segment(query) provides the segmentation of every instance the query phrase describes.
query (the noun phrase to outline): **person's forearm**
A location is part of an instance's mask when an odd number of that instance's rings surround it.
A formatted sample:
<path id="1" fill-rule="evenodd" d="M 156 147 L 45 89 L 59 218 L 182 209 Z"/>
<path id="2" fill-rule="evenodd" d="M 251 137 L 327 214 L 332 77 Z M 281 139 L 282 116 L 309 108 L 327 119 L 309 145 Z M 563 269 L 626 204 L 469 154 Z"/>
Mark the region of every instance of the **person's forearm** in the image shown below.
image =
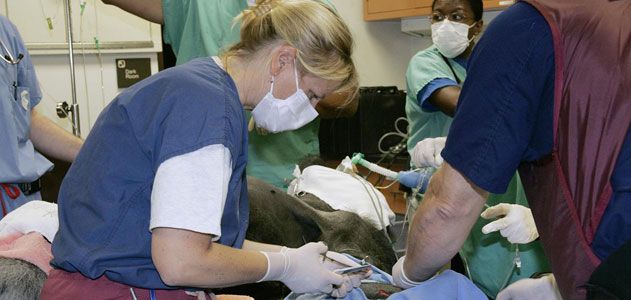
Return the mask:
<path id="1" fill-rule="evenodd" d="M 30 138 L 37 150 L 45 154 L 55 158 L 70 162 L 73 162 L 83 143 L 83 140 L 71 134 L 59 126 L 43 115 L 32 109 L 31 116 L 31 127 Z"/>
<path id="2" fill-rule="evenodd" d="M 408 278 L 414 281 L 422 281 L 428 279 L 452 258 L 458 252 L 480 214 L 487 197 L 488 193 L 482 190 L 469 181 L 447 163 L 445 163 L 432 178 L 428 190 L 415 215 L 411 225 L 407 241 L 406 259 L 403 268 Z"/>
<path id="3" fill-rule="evenodd" d="M 268 244 L 256 242 L 248 240 L 245 240 L 245 241 L 242 248 L 244 250 L 254 251 L 275 252 L 280 252 L 283 247 L 283 246 Z"/>
<path id="4" fill-rule="evenodd" d="M 446 86 L 435 91 L 428 99 L 429 103 L 433 105 L 442 112 L 448 116 L 453 117 L 455 113 L 461 89 L 459 86 Z"/>
<path id="5" fill-rule="evenodd" d="M 163 15 L 162 0 L 102 0 L 103 3 L 116 6 L 130 13 L 149 21 L 154 23 L 163 24 Z"/>
<path id="6" fill-rule="evenodd" d="M 155 228 L 152 232 L 152 258 L 162 279 L 167 285 L 204 288 L 216 288 L 256 282 L 266 274 L 267 268 L 267 260 L 264 255 L 257 251 L 252 251 L 237 249 L 212 242 L 209 235 L 183 230 L 170 228 Z"/>

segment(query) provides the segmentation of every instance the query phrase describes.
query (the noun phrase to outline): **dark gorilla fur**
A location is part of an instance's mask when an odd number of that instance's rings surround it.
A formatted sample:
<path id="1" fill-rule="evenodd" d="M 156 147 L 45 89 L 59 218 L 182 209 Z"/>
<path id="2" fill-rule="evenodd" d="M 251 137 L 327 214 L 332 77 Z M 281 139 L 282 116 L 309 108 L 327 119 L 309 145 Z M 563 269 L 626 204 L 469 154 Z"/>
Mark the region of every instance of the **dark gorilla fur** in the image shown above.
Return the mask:
<path id="1" fill-rule="evenodd" d="M 250 223 L 246 237 L 250 240 L 296 248 L 310 242 L 324 241 L 331 251 L 347 253 L 359 258 L 369 257 L 369 262 L 383 270 L 390 271 L 396 260 L 394 252 L 383 232 L 377 229 L 354 213 L 334 210 L 327 204 L 315 196 L 308 194 L 298 197 L 291 196 L 282 190 L 255 178 L 248 176 L 248 187 L 250 206 Z M 246 285 L 229 289 L 215 290 L 216 293 L 225 293 L 244 294 L 253 296 L 257 299 L 282 299 L 289 293 L 288 289 L 279 283 L 263 283 Z"/>

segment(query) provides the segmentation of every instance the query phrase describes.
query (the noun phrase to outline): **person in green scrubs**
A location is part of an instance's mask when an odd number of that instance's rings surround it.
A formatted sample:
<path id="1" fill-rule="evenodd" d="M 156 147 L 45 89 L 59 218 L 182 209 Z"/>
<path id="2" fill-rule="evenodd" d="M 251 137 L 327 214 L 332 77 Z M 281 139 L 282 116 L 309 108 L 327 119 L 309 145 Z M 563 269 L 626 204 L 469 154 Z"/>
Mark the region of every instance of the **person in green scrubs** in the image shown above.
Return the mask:
<path id="1" fill-rule="evenodd" d="M 178 65 L 195 58 L 213 56 L 217 55 L 239 40 L 240 25 L 233 21 L 243 10 L 254 4 L 255 0 L 217 0 L 207 1 L 185 0 L 103 0 L 104 3 L 117 6 L 124 10 L 150 21 L 163 25 L 163 41 L 171 46 L 176 56 Z M 305 156 L 320 155 L 318 134 L 320 121 L 317 117 L 315 120 L 296 130 L 277 133 L 268 133 L 258 130 L 251 130 L 249 134 L 249 150 L 247 174 L 258 178 L 283 189 L 287 188 L 289 180 L 293 179 L 293 169 Z M 340 103 L 346 101 L 347 95 L 335 94 L 319 102 L 316 108 L 320 117 L 326 118 L 350 116 L 356 112 L 358 100 L 351 101 L 340 110 Z M 332 6 L 329 0 L 322 1 Z"/>
<path id="2" fill-rule="evenodd" d="M 462 83 L 466 77 L 466 64 L 474 46 L 474 38 L 480 34 L 483 26 L 482 15 L 482 0 L 435 0 L 432 5 L 432 12 L 431 16 L 433 45 L 415 55 L 410 61 L 406 75 L 407 88 L 406 111 L 409 122 L 409 133 L 408 148 L 412 156 L 415 145 L 424 139 L 447 136 L 456 107 Z M 482 227 L 492 221 L 479 218 L 460 251 L 460 255 L 465 265 L 469 276 L 482 291 L 491 298 L 495 298 L 499 291 L 507 285 L 522 278 L 527 278 L 538 272 L 551 271 L 544 255 L 541 244 L 537 241 L 517 246 L 508 242 L 499 232 L 483 234 Z M 516 173 L 505 194 L 491 194 L 486 202 L 490 207 L 500 203 L 518 204 L 527 207 L 527 200 L 519 177 Z M 515 265 L 516 252 L 520 262 L 520 268 Z"/>

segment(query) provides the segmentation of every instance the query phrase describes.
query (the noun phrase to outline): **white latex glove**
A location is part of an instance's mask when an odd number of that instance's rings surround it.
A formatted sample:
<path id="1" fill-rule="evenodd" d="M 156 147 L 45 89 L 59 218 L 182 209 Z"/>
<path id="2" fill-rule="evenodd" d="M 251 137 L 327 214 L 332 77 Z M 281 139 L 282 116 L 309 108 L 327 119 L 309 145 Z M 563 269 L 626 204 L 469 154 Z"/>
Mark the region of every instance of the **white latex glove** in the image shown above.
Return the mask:
<path id="1" fill-rule="evenodd" d="M 57 210 L 57 204 L 37 200 L 28 202 L 9 213 L 0 221 L 0 238 L 2 238 L 16 233 L 27 234 L 31 232 L 39 232 L 51 243 L 57 231 L 59 226 Z"/>
<path id="2" fill-rule="evenodd" d="M 525 244 L 537 239 L 539 235 L 530 209 L 521 205 L 514 204 L 500 203 L 500 204 L 486 209 L 481 215 L 482 218 L 489 219 L 500 217 L 499 219 L 488 224 L 482 228 L 482 232 L 485 234 L 499 230 L 502 236 L 508 239 L 508 241 L 512 243 Z"/>
<path id="3" fill-rule="evenodd" d="M 405 255 L 397 261 L 393 267 L 392 272 L 393 282 L 395 286 L 405 289 L 411 288 L 417 286 L 423 282 L 416 282 L 409 279 L 405 273 L 403 269 L 403 265 L 405 260 Z"/>
<path id="4" fill-rule="evenodd" d="M 414 147 L 411 152 L 411 159 L 413 164 L 417 167 L 432 167 L 437 168 L 443 163 L 443 159 L 441 155 L 441 152 L 445 146 L 446 141 L 446 137 L 438 137 L 436 138 L 427 138 L 418 142 Z"/>
<path id="5" fill-rule="evenodd" d="M 323 264 L 328 270 L 333 271 L 344 268 L 351 267 L 356 267 L 361 265 L 354 261 L 345 255 L 337 252 L 331 251 L 326 251 L 326 258 L 322 257 L 323 261 Z M 361 284 L 361 280 L 369 278 L 372 274 L 372 269 L 367 272 L 360 272 L 349 274 L 342 275 L 348 280 L 347 284 L 350 284 L 351 289 L 359 287 Z M 341 297 L 335 290 L 331 294 L 332 296 Z"/>
<path id="6" fill-rule="evenodd" d="M 343 282 L 341 285 L 335 286 L 333 290 L 330 294 L 332 296 L 336 298 L 342 298 L 346 296 L 353 288 L 353 284 L 351 280 L 348 276 L 343 276 Z"/>
<path id="7" fill-rule="evenodd" d="M 327 270 L 323 263 L 320 255 L 327 251 L 327 247 L 323 242 L 318 243 L 309 243 L 297 249 L 289 249 L 279 252 L 262 252 L 266 257 L 268 261 L 268 268 L 266 274 L 260 281 L 281 281 L 295 293 L 322 293 L 331 294 L 334 290 L 333 285 L 338 286 L 338 294 L 346 295 L 347 291 L 342 293 L 342 291 L 349 288 L 343 285 L 345 282 L 344 276 L 339 275 Z"/>
<path id="8" fill-rule="evenodd" d="M 535 299 L 558 300 L 563 300 L 557 287 L 555 279 L 553 274 L 548 274 L 542 277 L 534 279 L 528 278 L 519 280 L 511 284 L 503 290 L 497 295 L 497 300 L 526 300 Z"/>

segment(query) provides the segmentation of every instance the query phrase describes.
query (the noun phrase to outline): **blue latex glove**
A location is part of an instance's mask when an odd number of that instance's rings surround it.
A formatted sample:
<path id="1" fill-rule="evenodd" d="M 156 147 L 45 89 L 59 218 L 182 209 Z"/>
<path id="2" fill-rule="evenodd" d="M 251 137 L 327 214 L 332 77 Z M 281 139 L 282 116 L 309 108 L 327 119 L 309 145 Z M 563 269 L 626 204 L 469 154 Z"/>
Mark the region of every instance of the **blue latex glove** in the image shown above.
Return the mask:
<path id="1" fill-rule="evenodd" d="M 433 169 L 429 168 L 425 168 L 427 169 L 423 169 L 415 171 L 402 171 L 398 173 L 398 179 L 401 184 L 410 188 L 418 188 L 420 193 L 424 193 L 426 190 L 430 179 L 433 173 Z"/>

